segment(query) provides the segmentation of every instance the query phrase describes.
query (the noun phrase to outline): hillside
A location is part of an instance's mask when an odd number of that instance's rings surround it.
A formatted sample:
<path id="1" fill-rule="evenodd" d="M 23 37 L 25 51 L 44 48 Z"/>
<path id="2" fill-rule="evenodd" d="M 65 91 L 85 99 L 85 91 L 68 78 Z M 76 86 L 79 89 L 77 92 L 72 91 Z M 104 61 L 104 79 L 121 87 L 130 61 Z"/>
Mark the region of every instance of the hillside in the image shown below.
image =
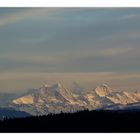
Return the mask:
<path id="1" fill-rule="evenodd" d="M 31 115 L 27 113 L 26 112 L 13 110 L 12 108 L 0 108 L 0 120 L 2 120 L 6 118 L 23 118 L 29 116 Z"/>
<path id="2" fill-rule="evenodd" d="M 0 121 L 0 132 L 140 132 L 140 120 L 139 122 L 140 115 L 140 111 L 118 111 L 90 111 L 92 112 L 86 111 L 82 111 L 82 112 L 67 114 L 63 114 L 65 113 L 60 114 L 44 116 L 38 116 L 23 118 L 12 119 L 8 120 Z"/>

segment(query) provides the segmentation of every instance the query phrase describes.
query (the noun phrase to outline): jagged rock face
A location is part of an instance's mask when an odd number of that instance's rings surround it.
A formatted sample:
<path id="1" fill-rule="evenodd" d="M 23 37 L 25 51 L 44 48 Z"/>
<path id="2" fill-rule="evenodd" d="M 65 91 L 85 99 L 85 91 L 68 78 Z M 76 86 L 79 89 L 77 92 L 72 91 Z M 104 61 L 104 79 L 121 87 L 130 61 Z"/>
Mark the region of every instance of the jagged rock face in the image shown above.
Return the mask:
<path id="1" fill-rule="evenodd" d="M 110 100 L 115 104 L 120 104 L 124 105 L 138 102 L 140 101 L 140 93 L 128 93 L 124 91 L 120 92 L 113 92 L 110 94 L 106 96 L 106 97 Z"/>
<path id="2" fill-rule="evenodd" d="M 26 104 L 33 104 L 34 102 L 33 97 L 30 95 L 26 96 L 25 96 L 15 100 L 13 100 L 14 105 L 15 104 L 21 104 L 19 103 Z"/>
<path id="3" fill-rule="evenodd" d="M 52 113 L 69 112 L 73 112 L 77 110 L 83 110 L 85 107 L 85 103 L 84 103 L 81 101 L 76 99 L 73 95 L 71 91 L 67 90 L 64 86 L 60 84 L 50 86 L 46 85 L 42 87 L 38 90 L 36 90 L 36 92 L 30 94 L 20 98 L 13 100 L 12 105 L 13 106 L 17 108 L 19 110 L 25 111 L 34 115 L 40 115 Z"/>
<path id="4" fill-rule="evenodd" d="M 99 86 L 92 91 L 87 92 L 85 96 L 86 100 L 88 100 L 88 109 L 91 110 L 101 108 L 104 106 L 108 106 L 113 104 L 114 103 L 105 96 L 109 94 L 113 91 L 107 86 L 108 85 L 103 84 Z"/>
<path id="5" fill-rule="evenodd" d="M 29 91 L 26 95 L 12 101 L 12 102 L 11 106 L 15 108 L 17 110 L 24 111 L 33 115 L 46 115 L 50 113 L 72 112 L 77 112 L 75 111 L 87 109 L 89 110 L 100 109 L 105 109 L 110 107 L 111 106 L 115 108 L 115 104 L 116 106 L 120 105 L 122 108 L 122 106 L 140 102 L 140 94 L 139 92 L 129 93 L 124 91 L 120 92 L 115 92 L 110 89 L 107 85 L 103 84 L 99 86 L 93 90 L 80 95 L 76 95 L 69 90 L 65 88 L 62 84 L 58 83 L 59 84 L 51 85 L 45 85 L 38 89 L 33 90 Z"/>
<path id="6" fill-rule="evenodd" d="M 105 84 L 103 84 L 101 85 L 96 88 L 95 89 L 96 94 L 100 96 L 101 97 L 103 97 L 107 95 L 112 92 L 111 88 L 110 88 Z"/>
<path id="7" fill-rule="evenodd" d="M 140 93 L 138 92 L 133 93 L 129 93 L 124 91 L 120 92 L 116 92 L 112 91 L 112 89 L 107 86 L 108 85 L 103 84 L 99 86 L 92 91 L 86 93 L 85 97 L 88 102 L 88 109 L 91 110 L 96 109 L 105 108 L 109 106 L 116 105 L 126 105 L 134 103 L 140 102 Z"/>

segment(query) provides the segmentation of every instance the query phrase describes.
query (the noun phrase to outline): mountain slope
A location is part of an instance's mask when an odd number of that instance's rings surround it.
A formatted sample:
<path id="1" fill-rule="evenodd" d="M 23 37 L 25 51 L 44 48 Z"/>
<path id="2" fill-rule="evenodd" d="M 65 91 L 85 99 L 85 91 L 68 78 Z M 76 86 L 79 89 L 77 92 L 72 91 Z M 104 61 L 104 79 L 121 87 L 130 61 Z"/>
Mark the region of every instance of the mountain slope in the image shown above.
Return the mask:
<path id="1" fill-rule="evenodd" d="M 0 108 L 0 120 L 1 120 L 5 118 L 21 118 L 30 116 L 28 113 L 20 111 L 17 111 L 11 108 Z"/>
<path id="2" fill-rule="evenodd" d="M 59 83 L 51 86 L 47 85 L 45 85 L 38 90 L 34 90 L 34 92 L 20 98 L 13 100 L 12 105 L 12 107 L 16 108 L 18 110 L 25 111 L 34 115 L 40 115 L 52 113 L 68 112 L 72 112 L 85 109 L 85 106 L 83 102 L 75 98 L 70 90 L 66 89 L 64 86 Z"/>
<path id="3" fill-rule="evenodd" d="M 59 84 L 51 85 L 45 85 L 38 89 L 35 89 L 31 90 L 25 95 L 19 98 L 14 99 L 10 105 L 10 107 L 12 107 L 15 109 L 20 111 L 24 111 L 33 115 L 47 115 L 51 113 L 56 114 L 63 112 L 76 112 L 76 111 L 88 109 L 88 110 L 105 109 L 110 107 L 114 107 L 114 109 L 118 108 L 119 109 L 118 105 L 122 106 L 119 108 L 121 108 L 126 105 L 131 105 L 132 103 L 136 103 L 140 102 L 140 94 L 139 92 L 129 93 L 124 91 L 118 92 L 113 91 L 110 87 L 105 84 L 103 84 L 92 90 L 81 94 L 80 95 L 73 93 L 62 85 L 63 84 L 57 83 Z"/>
<path id="4" fill-rule="evenodd" d="M 114 104 L 111 100 L 106 97 L 106 96 L 112 92 L 111 87 L 110 89 L 107 85 L 103 84 L 99 86 L 93 90 L 86 93 L 84 97 L 85 97 L 85 98 L 88 102 L 88 109 L 91 110 L 95 109 L 100 108 Z"/>
<path id="5" fill-rule="evenodd" d="M 10 102 L 16 98 L 19 98 L 20 97 L 19 94 L 15 93 L 0 93 L 0 107 L 8 107 Z"/>
<path id="6" fill-rule="evenodd" d="M 120 105 L 128 105 L 133 103 L 137 103 L 140 102 L 140 93 L 138 92 L 130 93 L 123 91 L 119 92 L 115 92 L 109 87 L 105 84 L 103 84 L 99 86 L 93 90 L 86 93 L 84 97 L 85 97 L 88 102 L 88 108 L 89 110 L 98 109 L 103 109 L 107 107 L 112 106 L 115 108 L 116 108 L 115 105 L 117 106 Z"/>

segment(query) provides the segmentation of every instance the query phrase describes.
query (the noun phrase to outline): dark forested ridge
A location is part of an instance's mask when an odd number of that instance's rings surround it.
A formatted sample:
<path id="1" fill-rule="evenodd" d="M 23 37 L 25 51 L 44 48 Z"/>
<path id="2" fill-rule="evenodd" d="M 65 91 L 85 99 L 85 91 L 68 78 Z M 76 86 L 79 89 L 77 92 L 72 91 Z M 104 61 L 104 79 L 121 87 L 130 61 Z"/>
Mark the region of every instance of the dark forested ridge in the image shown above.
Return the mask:
<path id="1" fill-rule="evenodd" d="M 7 119 L 0 121 L 0 132 L 140 132 L 140 112 L 138 111 L 127 111 L 129 112 L 121 111 L 90 111 L 92 112 L 86 111 L 81 111 L 83 112 L 79 112 L 71 114 L 62 114 L 43 116 L 29 117 L 25 118 Z"/>
<path id="2" fill-rule="evenodd" d="M 17 111 L 11 108 L 0 108 L 0 120 L 2 120 L 6 118 L 22 118 L 26 117 L 31 116 L 31 115 L 25 112 L 21 111 Z"/>

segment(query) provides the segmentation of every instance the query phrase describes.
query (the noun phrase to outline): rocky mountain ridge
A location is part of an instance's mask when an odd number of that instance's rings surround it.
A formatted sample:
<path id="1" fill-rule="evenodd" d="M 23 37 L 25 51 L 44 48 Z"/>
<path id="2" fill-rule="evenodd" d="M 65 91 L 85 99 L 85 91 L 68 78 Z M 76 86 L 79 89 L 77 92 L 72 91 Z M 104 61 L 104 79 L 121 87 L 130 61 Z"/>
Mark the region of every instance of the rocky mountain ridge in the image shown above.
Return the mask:
<path id="1" fill-rule="evenodd" d="M 24 111 L 33 115 L 44 115 L 51 114 L 49 113 L 55 114 L 63 112 L 67 113 L 70 112 L 76 112 L 80 110 L 88 110 L 105 109 L 111 106 L 120 105 L 126 106 L 133 103 L 137 103 L 140 102 L 140 94 L 139 92 L 129 93 L 124 91 L 118 92 L 113 91 L 110 87 L 105 84 L 102 84 L 94 89 L 83 94 L 76 95 L 68 89 L 64 87 L 65 86 L 60 83 L 58 83 L 54 85 L 44 85 L 40 88 L 29 91 L 26 95 L 16 99 L 12 100 L 12 102 L 9 107 L 12 107 L 17 110 L 22 111 Z"/>

